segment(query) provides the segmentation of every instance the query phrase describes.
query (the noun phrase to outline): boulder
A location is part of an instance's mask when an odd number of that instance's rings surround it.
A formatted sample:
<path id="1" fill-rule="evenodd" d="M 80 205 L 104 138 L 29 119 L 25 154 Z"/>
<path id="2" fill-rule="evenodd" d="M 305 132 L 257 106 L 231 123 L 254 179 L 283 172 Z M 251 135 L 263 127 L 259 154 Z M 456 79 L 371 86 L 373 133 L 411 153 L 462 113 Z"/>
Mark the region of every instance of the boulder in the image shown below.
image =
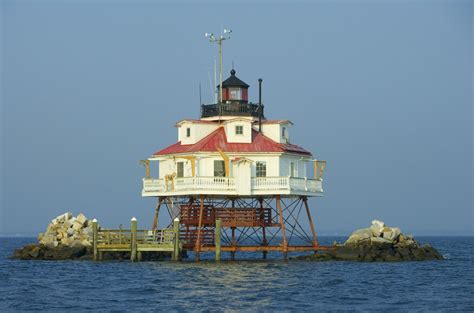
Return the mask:
<path id="1" fill-rule="evenodd" d="M 74 259 L 79 258 L 85 255 L 87 251 L 86 247 L 78 245 L 74 245 L 76 246 L 66 247 L 56 248 L 50 249 L 46 249 L 44 252 L 44 259 L 47 260 L 61 260 Z"/>
<path id="2" fill-rule="evenodd" d="M 80 213 L 76 218 L 75 222 L 77 222 L 82 225 L 85 225 L 87 221 L 87 219 L 84 214 Z"/>
<path id="3" fill-rule="evenodd" d="M 384 249 L 384 248 L 388 248 L 392 246 L 392 241 L 385 238 L 379 237 L 371 237 L 370 240 L 371 245 L 376 247 Z"/>
<path id="4" fill-rule="evenodd" d="M 90 241 L 86 239 L 85 239 L 81 241 L 81 245 L 85 246 L 86 247 L 91 247 L 92 245 Z"/>
<path id="5" fill-rule="evenodd" d="M 82 224 L 76 220 L 73 224 L 72 229 L 73 227 L 73 230 L 77 232 L 82 229 L 83 225 L 84 224 Z"/>
<path id="6" fill-rule="evenodd" d="M 381 236 L 382 233 L 385 226 L 384 222 L 378 220 L 374 220 L 373 219 L 372 224 L 369 228 L 371 231 L 373 236 L 377 237 Z"/>
<path id="7" fill-rule="evenodd" d="M 393 228 L 386 226 L 383 221 L 374 220 L 369 228 L 360 229 L 353 232 L 342 246 L 335 243 L 324 257 L 304 257 L 301 259 L 324 260 L 337 260 L 379 262 L 386 261 L 391 262 L 395 261 L 434 260 L 442 260 L 443 257 L 436 249 L 429 245 L 425 245 L 421 247 L 412 235 L 403 234 L 399 228 Z"/>
<path id="8" fill-rule="evenodd" d="M 73 228 L 68 228 L 67 233 L 68 237 L 72 236 L 74 233 L 75 232 Z"/>
<path id="9" fill-rule="evenodd" d="M 351 234 L 347 240 L 346 239 L 345 245 L 350 245 L 359 244 L 361 241 L 368 240 L 371 238 L 372 234 L 370 230 L 371 229 L 365 228 L 363 229 L 361 229 L 357 230 Z"/>
<path id="10" fill-rule="evenodd" d="M 358 261 L 359 259 L 359 253 L 358 249 L 355 248 L 350 246 L 339 246 L 334 249 L 334 250 L 329 252 L 330 255 L 336 260 L 347 260 Z"/>
<path id="11" fill-rule="evenodd" d="M 72 213 L 71 212 L 67 212 L 58 216 L 54 219 L 52 220 L 52 224 L 57 224 L 62 223 L 71 218 L 72 217 Z"/>
<path id="12" fill-rule="evenodd" d="M 395 228 L 385 227 L 382 234 L 382 237 L 389 240 L 393 242 L 393 241 L 397 240 L 400 234 L 400 230 L 399 228 Z"/>

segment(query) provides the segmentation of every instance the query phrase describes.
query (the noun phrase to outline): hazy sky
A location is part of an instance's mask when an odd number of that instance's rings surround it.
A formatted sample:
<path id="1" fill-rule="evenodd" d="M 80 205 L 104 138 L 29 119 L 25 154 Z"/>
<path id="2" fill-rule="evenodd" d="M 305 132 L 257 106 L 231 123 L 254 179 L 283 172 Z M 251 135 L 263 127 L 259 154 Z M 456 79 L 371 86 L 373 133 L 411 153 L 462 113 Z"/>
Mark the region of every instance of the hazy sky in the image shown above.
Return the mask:
<path id="1" fill-rule="evenodd" d="M 232 38 L 224 44 L 225 78 L 233 60 L 238 76 L 250 85 L 250 99 L 257 101 L 257 78 L 263 77 L 263 97 L 267 117 L 291 119 L 295 124 L 291 131 L 292 141 L 313 152 L 316 158 L 328 160 L 325 176 L 325 196 L 310 201 L 316 227 L 323 232 L 345 232 L 368 225 L 374 217 L 415 234 L 473 234 L 473 115 L 472 46 L 473 12 L 472 1 L 402 1 L 242 2 L 78 1 L 4 1 L 1 8 L 1 153 L 2 163 L 0 233 L 38 232 L 45 228 L 50 219 L 67 210 L 97 218 L 107 227 L 125 224 L 135 215 L 143 227 L 151 225 L 155 200 L 140 198 L 141 180 L 145 170 L 137 163 L 157 150 L 175 142 L 178 135 L 173 123 L 184 118 L 197 118 L 199 114 L 199 82 L 202 86 L 204 102 L 211 102 L 209 79 L 217 49 L 204 38 L 204 32 L 219 32 L 225 25 L 233 30 Z"/>

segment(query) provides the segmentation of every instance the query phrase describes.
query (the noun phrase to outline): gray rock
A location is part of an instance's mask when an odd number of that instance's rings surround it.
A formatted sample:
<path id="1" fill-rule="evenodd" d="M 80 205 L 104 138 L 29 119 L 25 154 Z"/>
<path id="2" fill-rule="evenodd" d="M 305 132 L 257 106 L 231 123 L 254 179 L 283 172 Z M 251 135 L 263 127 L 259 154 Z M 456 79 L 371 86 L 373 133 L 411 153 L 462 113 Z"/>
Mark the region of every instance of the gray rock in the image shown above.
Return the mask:
<path id="1" fill-rule="evenodd" d="M 382 233 L 385 226 L 384 222 L 377 220 L 373 220 L 371 225 L 369 228 L 371 231 L 373 236 L 377 237 L 381 236 Z"/>
<path id="2" fill-rule="evenodd" d="M 87 221 L 87 219 L 84 214 L 80 213 L 76 218 L 76 222 L 80 223 L 81 225 L 85 225 Z"/>
<path id="3" fill-rule="evenodd" d="M 392 246 L 392 241 L 385 238 L 379 237 L 371 237 L 370 240 L 371 244 L 377 246 L 383 247 L 387 247 L 387 248 Z"/>
<path id="4" fill-rule="evenodd" d="M 367 228 L 363 229 L 360 229 L 353 232 L 347 240 L 346 239 L 345 245 L 357 244 L 365 240 L 369 240 L 372 235 L 371 231 Z"/>

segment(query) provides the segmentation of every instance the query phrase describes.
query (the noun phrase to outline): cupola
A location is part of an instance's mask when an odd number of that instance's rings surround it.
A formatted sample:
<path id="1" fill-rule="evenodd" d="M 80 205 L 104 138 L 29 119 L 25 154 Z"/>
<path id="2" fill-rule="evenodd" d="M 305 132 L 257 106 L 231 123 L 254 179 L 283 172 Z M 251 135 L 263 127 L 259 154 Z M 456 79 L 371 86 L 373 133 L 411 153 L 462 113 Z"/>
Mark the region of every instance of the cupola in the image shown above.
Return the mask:
<path id="1" fill-rule="evenodd" d="M 231 76 L 222 82 L 222 101 L 218 102 L 226 103 L 237 102 L 244 103 L 248 103 L 248 91 L 249 85 L 242 81 L 236 76 L 236 72 L 233 68 L 230 72 Z M 219 90 L 220 85 L 216 86 Z"/>

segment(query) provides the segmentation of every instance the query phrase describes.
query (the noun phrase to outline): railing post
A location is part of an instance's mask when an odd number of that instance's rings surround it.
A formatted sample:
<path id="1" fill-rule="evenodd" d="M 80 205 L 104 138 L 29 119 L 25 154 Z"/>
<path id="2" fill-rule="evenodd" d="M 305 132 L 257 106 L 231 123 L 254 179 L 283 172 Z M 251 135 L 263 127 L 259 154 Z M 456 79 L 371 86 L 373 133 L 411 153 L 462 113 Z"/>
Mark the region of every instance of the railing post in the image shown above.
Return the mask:
<path id="1" fill-rule="evenodd" d="M 174 234 L 173 247 L 172 260 L 174 261 L 178 261 L 180 258 L 180 249 L 179 244 L 180 246 L 180 240 L 179 236 L 180 236 L 179 226 L 179 222 L 180 222 L 179 218 L 175 218 L 173 222 L 173 230 Z"/>
<path id="2" fill-rule="evenodd" d="M 96 261 L 98 260 L 98 223 L 96 219 L 93 219 L 92 223 L 93 235 L 93 260 Z"/>
<path id="3" fill-rule="evenodd" d="M 220 261 L 221 259 L 221 219 L 217 219 L 216 221 L 215 234 L 215 259 L 216 261 Z"/>
<path id="4" fill-rule="evenodd" d="M 131 220 L 131 261 L 133 262 L 137 260 L 137 220 L 134 216 Z"/>

